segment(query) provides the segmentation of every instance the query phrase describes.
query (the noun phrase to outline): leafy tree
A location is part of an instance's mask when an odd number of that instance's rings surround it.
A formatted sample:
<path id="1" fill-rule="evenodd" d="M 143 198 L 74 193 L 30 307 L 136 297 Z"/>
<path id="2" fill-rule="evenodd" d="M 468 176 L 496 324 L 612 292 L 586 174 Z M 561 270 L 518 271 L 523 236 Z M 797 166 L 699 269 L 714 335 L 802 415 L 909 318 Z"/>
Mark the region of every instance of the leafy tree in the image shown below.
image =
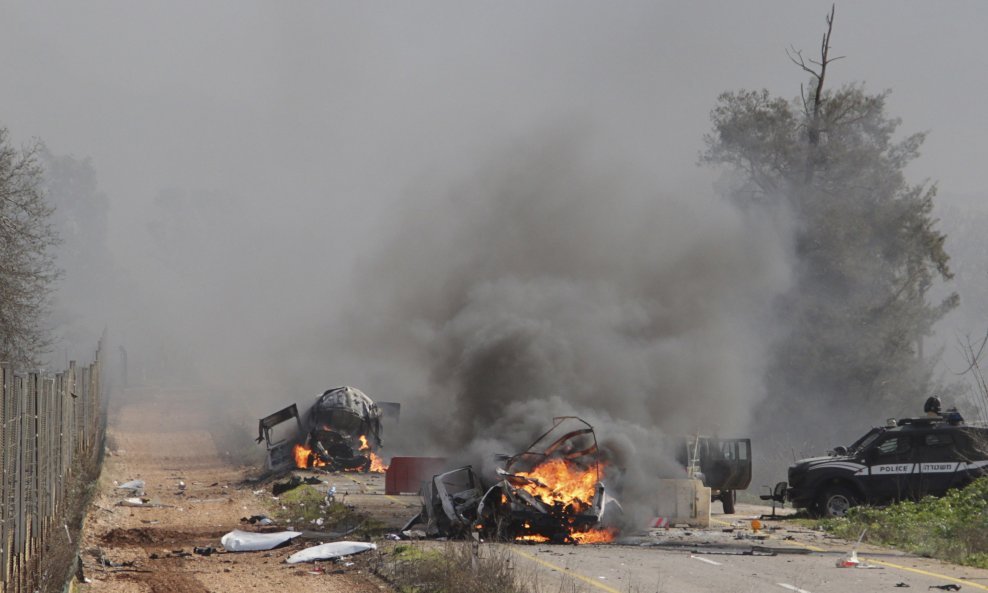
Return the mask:
<path id="1" fill-rule="evenodd" d="M 51 223 L 53 210 L 46 200 L 42 188 L 42 170 L 37 158 L 38 146 L 19 150 L 10 145 L 7 129 L 0 128 L 0 360 L 16 364 L 34 365 L 50 344 L 50 335 L 45 326 L 52 290 L 58 274 L 52 251 L 59 239 Z"/>
<path id="2" fill-rule="evenodd" d="M 109 204 L 105 195 L 99 191 L 96 172 L 90 159 L 81 159 L 66 155 L 55 155 L 42 145 L 38 147 L 38 159 L 43 169 L 43 189 L 47 200 L 54 209 L 50 222 L 61 240 L 60 245 L 54 251 L 57 266 L 64 273 L 53 296 L 51 322 L 59 344 L 59 356 L 64 351 L 67 357 L 78 357 L 89 351 L 104 329 L 104 323 L 110 316 L 112 304 L 111 295 L 119 291 L 114 263 L 107 245 Z"/>
<path id="3" fill-rule="evenodd" d="M 810 83 L 794 101 L 772 96 L 766 90 L 722 93 L 711 115 L 713 127 L 700 160 L 713 165 L 726 165 L 734 174 L 730 196 L 754 215 L 771 215 L 791 225 L 795 262 L 793 287 L 778 303 L 778 320 L 785 333 L 779 340 L 767 379 L 770 405 L 808 414 L 838 409 L 896 414 L 917 412 L 932 386 L 932 361 L 923 354 L 923 342 L 937 320 L 959 303 L 955 293 L 936 303 L 929 302 L 928 294 L 935 281 L 951 279 L 944 239 L 931 215 L 936 185 L 907 183 L 902 170 L 917 156 L 925 134 L 894 139 L 901 120 L 885 115 L 887 92 L 869 95 L 859 83 L 831 89 L 825 85 L 828 65 L 840 58 L 829 56 L 834 12 L 829 13 L 818 60 L 805 60 L 799 51 L 791 50 L 789 58 L 810 76 Z"/>

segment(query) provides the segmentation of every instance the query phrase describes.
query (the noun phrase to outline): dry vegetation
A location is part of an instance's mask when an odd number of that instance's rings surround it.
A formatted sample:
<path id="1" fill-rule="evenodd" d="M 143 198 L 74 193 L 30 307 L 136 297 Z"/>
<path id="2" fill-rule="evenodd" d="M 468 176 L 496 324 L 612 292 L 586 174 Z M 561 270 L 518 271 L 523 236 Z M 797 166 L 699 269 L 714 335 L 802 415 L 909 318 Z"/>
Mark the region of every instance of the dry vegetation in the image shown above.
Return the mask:
<path id="1" fill-rule="evenodd" d="M 401 593 L 536 593 L 540 590 L 537 584 L 517 573 L 507 551 L 495 546 L 483 545 L 475 557 L 472 545 L 464 542 L 447 542 L 440 546 L 427 544 L 401 543 L 385 548 L 380 555 L 377 571 L 380 576 L 388 581 Z"/>

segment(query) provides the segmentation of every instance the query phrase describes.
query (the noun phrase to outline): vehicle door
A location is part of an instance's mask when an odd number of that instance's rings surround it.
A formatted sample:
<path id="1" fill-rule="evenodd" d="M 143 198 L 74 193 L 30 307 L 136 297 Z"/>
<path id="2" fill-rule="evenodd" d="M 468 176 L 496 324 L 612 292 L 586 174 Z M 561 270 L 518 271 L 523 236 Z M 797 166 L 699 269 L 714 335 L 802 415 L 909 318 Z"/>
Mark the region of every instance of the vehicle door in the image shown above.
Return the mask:
<path id="1" fill-rule="evenodd" d="M 699 469 L 703 473 L 705 485 L 716 490 L 740 490 L 748 487 L 751 477 L 750 439 L 734 439 L 702 438 L 699 443 L 698 452 Z"/>
<path id="2" fill-rule="evenodd" d="M 750 439 L 725 439 L 720 441 L 721 457 L 730 468 L 729 477 L 721 486 L 722 489 L 731 490 L 743 490 L 749 486 L 751 479 Z"/>
<path id="3" fill-rule="evenodd" d="M 963 487 L 975 479 L 988 475 L 988 430 L 982 428 L 967 427 L 956 429 L 951 433 L 954 438 L 958 464 L 958 468 L 949 487 Z"/>
<path id="4" fill-rule="evenodd" d="M 921 436 L 918 445 L 916 459 L 920 473 L 919 490 L 914 495 L 918 497 L 929 495 L 942 495 L 953 484 L 961 456 L 957 449 L 959 444 L 955 434 L 948 430 L 929 432 Z"/>
<path id="5" fill-rule="evenodd" d="M 919 473 L 915 473 L 916 465 L 914 457 L 913 435 L 900 432 L 888 433 L 877 439 L 865 455 L 868 466 L 868 472 L 863 484 L 868 498 L 873 501 L 897 500 L 908 497 L 911 491 L 915 491 Z"/>

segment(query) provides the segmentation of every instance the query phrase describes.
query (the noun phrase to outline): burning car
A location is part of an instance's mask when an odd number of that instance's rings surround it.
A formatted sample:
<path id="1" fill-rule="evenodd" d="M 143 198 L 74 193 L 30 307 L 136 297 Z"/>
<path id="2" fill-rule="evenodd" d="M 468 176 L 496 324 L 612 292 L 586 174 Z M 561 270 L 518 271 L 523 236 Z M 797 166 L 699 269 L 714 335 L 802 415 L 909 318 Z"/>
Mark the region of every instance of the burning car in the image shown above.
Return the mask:
<path id="1" fill-rule="evenodd" d="M 406 529 L 420 521 L 426 523 L 426 534 L 454 537 L 478 530 L 487 539 L 564 543 L 611 541 L 615 531 L 604 528 L 605 516 L 620 511 L 620 506 L 605 491 L 603 468 L 593 427 L 581 419 L 574 417 L 554 418 L 554 424 L 521 454 L 500 457 L 504 466 L 497 469 L 495 483 L 484 485 L 470 465 L 437 475 L 423 489 L 423 511 L 406 525 Z"/>
<path id="2" fill-rule="evenodd" d="M 397 417 L 400 404 L 384 402 L 378 404 L 360 390 L 348 385 L 324 391 L 306 413 L 304 420 L 298 414 L 297 406 L 293 404 L 260 420 L 257 442 L 266 441 L 268 453 L 267 466 L 270 471 L 279 471 L 293 467 L 302 469 L 321 468 L 328 471 L 371 471 L 382 472 L 388 469 L 376 452 L 382 447 L 382 420 L 387 411 Z M 273 427 L 295 418 L 294 437 L 287 439 L 278 439 L 273 436 Z"/>

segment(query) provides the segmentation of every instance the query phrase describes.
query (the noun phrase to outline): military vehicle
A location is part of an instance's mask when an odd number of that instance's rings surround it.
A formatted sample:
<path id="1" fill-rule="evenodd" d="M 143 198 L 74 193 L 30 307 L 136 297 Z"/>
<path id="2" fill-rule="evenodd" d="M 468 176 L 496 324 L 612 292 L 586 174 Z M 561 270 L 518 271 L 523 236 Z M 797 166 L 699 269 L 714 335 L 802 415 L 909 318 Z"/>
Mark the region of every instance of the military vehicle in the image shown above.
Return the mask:
<path id="1" fill-rule="evenodd" d="M 677 454 L 678 461 L 685 467 L 688 475 L 700 480 L 705 486 L 711 488 L 711 501 L 718 500 L 722 503 L 725 514 L 734 514 L 737 491 L 746 489 L 749 485 L 752 477 L 751 440 L 744 438 L 727 439 L 705 436 L 693 436 L 685 439 Z"/>

